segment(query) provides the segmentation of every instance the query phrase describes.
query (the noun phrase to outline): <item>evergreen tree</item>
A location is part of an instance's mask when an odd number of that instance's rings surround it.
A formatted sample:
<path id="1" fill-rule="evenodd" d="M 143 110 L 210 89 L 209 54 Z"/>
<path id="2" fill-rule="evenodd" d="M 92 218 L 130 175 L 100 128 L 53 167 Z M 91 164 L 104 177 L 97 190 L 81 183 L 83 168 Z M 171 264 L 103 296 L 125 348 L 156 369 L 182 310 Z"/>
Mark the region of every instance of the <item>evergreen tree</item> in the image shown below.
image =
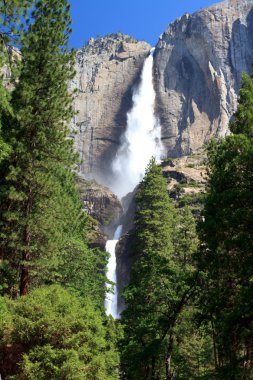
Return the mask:
<path id="1" fill-rule="evenodd" d="M 252 312 L 253 308 L 252 275 L 253 260 L 252 256 L 253 228 L 253 194 L 252 190 L 253 178 L 253 82 L 247 75 L 243 75 L 238 109 L 231 124 L 232 134 L 218 144 L 213 143 L 209 149 L 209 176 L 208 191 L 204 213 L 204 222 L 202 226 L 202 250 L 199 260 L 204 276 L 205 291 L 202 300 L 203 311 L 212 324 L 213 330 L 217 375 L 221 379 L 239 380 L 252 378 L 253 343 L 252 336 Z"/>
<path id="2" fill-rule="evenodd" d="M 183 219 L 180 218 L 167 193 L 166 182 L 162 175 L 161 168 L 156 165 L 155 161 L 151 160 L 144 178 L 139 187 L 136 198 L 137 208 L 135 223 L 134 244 L 134 252 L 136 256 L 136 261 L 133 268 L 131 281 L 124 294 L 126 306 L 122 321 L 124 328 L 125 336 L 122 346 L 122 364 L 123 378 L 130 379 L 171 379 L 173 375 L 172 355 L 175 345 L 175 333 L 178 319 L 188 301 L 193 289 L 193 275 L 194 269 L 191 262 L 191 255 L 194 250 L 192 243 L 196 237 L 192 235 L 187 226 L 182 224 Z M 177 228 L 186 231 L 183 238 L 184 247 L 174 238 L 178 235 Z M 189 233 L 190 241 L 186 238 Z"/>
<path id="3" fill-rule="evenodd" d="M 2 162 L 0 169 L 0 241 L 3 279 L 7 279 L 1 286 L 7 286 L 9 291 L 16 294 L 16 284 L 19 283 L 20 294 L 27 294 L 31 273 L 40 272 L 36 262 L 45 259 L 56 260 L 65 242 L 64 237 L 71 220 L 77 227 L 81 222 L 82 216 L 80 202 L 75 203 L 73 199 L 73 177 L 71 171 L 75 158 L 72 149 L 72 143 L 67 137 L 68 133 L 67 124 L 73 115 L 72 102 L 72 97 L 68 89 L 68 82 L 73 78 L 74 54 L 68 50 L 68 43 L 70 28 L 69 6 L 67 0 L 46 0 L 36 2 L 36 6 L 31 15 L 33 22 L 23 36 L 21 53 L 23 58 L 20 77 L 12 96 L 13 117 L 5 119 L 2 127 L 5 140 L 11 147 L 11 153 L 8 159 Z"/>
<path id="4" fill-rule="evenodd" d="M 26 17 L 27 12 L 33 1 L 31 0 L 11 0 L 7 1 L 0 1 L 0 74 L 0 147 L 0 161 L 6 158 L 11 148 L 5 142 L 1 133 L 2 117 L 11 117 L 11 110 L 9 90 L 7 88 L 11 82 L 15 82 L 15 77 L 16 67 L 19 60 L 15 56 L 13 46 L 19 46 L 20 40 L 24 26 L 21 21 Z"/>
<path id="5" fill-rule="evenodd" d="M 176 253 L 177 260 L 182 263 L 184 267 L 188 267 L 189 271 L 196 269 L 193 266 L 193 257 L 197 250 L 199 244 L 196 229 L 196 224 L 190 207 L 186 205 L 185 207 L 178 209 L 179 219 L 175 230 L 173 239 L 174 245 L 174 249 Z"/>

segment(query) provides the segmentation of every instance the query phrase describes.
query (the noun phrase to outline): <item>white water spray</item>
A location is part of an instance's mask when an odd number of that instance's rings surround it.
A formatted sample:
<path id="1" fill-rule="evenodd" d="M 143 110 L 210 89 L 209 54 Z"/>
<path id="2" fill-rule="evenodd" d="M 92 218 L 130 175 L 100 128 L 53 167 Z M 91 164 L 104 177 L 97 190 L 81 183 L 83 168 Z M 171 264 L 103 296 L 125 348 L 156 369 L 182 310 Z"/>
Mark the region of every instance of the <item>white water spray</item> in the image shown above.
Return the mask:
<path id="1" fill-rule="evenodd" d="M 119 225 L 116 230 L 113 237 L 113 240 L 108 240 L 106 244 L 106 250 L 110 255 L 108 263 L 107 272 L 107 278 L 115 284 L 113 287 L 113 293 L 107 293 L 107 295 L 105 301 L 105 306 L 106 314 L 108 315 L 112 315 L 113 318 L 119 318 L 117 307 L 117 298 L 118 296 L 116 283 L 117 285 L 116 268 L 116 257 L 115 252 L 117 243 L 121 235 L 122 231 L 122 227 L 123 226 Z"/>
<path id="2" fill-rule="evenodd" d="M 133 94 L 133 106 L 131 110 L 127 115 L 127 128 L 122 138 L 121 145 L 112 166 L 115 177 L 111 188 L 120 198 L 132 191 L 144 177 L 146 167 L 152 155 L 159 161 L 163 152 L 161 141 L 161 128 L 159 123 L 154 114 L 155 98 L 155 93 L 153 85 L 153 54 L 155 49 L 151 49 L 150 54 L 145 60 L 141 76 L 140 84 Z M 108 294 L 105 303 L 106 315 L 112 315 L 115 319 L 120 317 L 118 312 L 117 303 L 118 294 L 117 289 L 116 266 L 116 259 L 115 250 L 117 242 L 121 235 L 122 226 L 118 226 L 112 240 L 107 241 L 106 246 L 106 251 L 110 253 L 107 276 L 107 278 L 115 283 L 114 290 L 114 294 Z"/>
<path id="3" fill-rule="evenodd" d="M 145 173 L 145 170 L 150 159 L 153 155 L 158 161 L 162 156 L 161 129 L 159 122 L 154 115 L 155 97 L 155 93 L 153 85 L 153 54 L 155 49 L 153 48 L 144 63 L 139 86 L 134 92 L 133 97 L 133 106 L 131 110 L 127 115 L 127 128 L 122 138 L 122 142 L 112 166 L 115 177 L 114 183 L 111 185 L 112 189 L 120 198 L 133 190 L 142 179 Z"/>

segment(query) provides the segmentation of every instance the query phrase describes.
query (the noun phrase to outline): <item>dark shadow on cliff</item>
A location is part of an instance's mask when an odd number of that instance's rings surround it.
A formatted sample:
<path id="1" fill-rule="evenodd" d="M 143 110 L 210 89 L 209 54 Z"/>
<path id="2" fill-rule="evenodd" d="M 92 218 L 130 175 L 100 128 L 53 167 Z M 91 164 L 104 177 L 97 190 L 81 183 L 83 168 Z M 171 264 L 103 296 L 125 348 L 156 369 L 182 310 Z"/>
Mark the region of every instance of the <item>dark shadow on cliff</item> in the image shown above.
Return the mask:
<path id="1" fill-rule="evenodd" d="M 246 20 L 247 25 L 243 24 L 239 18 L 233 24 L 231 37 L 229 47 L 228 56 L 228 60 L 230 64 L 232 73 L 235 79 L 235 90 L 238 95 L 241 83 L 242 72 L 244 71 L 251 75 L 252 75 L 253 55 L 253 6 L 252 9 L 249 13 Z M 241 63 L 245 63 L 242 67 Z"/>
<path id="2" fill-rule="evenodd" d="M 128 285 L 130 281 L 131 271 L 132 266 L 136 258 L 136 255 L 133 250 L 134 242 L 134 222 L 136 210 L 136 203 L 135 198 L 138 187 L 137 186 L 134 191 L 126 195 L 122 200 L 122 204 L 124 212 L 120 219 L 119 224 L 123 225 L 123 233 L 121 238 L 117 246 L 116 252 L 117 266 L 117 275 L 118 297 L 118 309 L 120 313 L 124 310 L 125 306 L 123 295 L 124 288 Z"/>
<path id="3" fill-rule="evenodd" d="M 188 124 L 194 122 L 193 102 L 195 103 L 200 113 L 206 113 L 211 123 L 220 116 L 220 101 L 218 87 L 216 80 L 213 80 L 209 66 L 209 62 L 213 65 L 215 70 L 220 69 L 215 67 L 215 63 L 217 60 L 216 53 L 211 43 L 207 42 L 213 40 L 212 34 L 205 23 L 205 21 L 200 14 L 196 13 L 187 20 L 184 31 L 175 25 L 174 35 L 168 37 L 167 45 L 172 45 L 169 59 L 166 64 L 164 81 L 163 86 L 169 97 L 171 93 L 177 94 L 176 99 L 181 105 L 178 121 L 178 129 L 179 133 L 175 145 L 169 153 L 173 157 L 177 157 L 183 154 L 181 146 L 182 142 L 182 133 L 186 129 Z M 160 116 L 161 124 L 163 128 L 163 135 L 164 139 L 168 138 L 176 132 L 168 129 L 168 118 L 164 111 L 164 102 L 162 96 L 157 95 L 157 111 Z M 188 155 L 191 150 L 188 148 Z M 172 100 L 175 101 L 175 95 Z M 173 112 L 172 105 L 171 112 Z"/>

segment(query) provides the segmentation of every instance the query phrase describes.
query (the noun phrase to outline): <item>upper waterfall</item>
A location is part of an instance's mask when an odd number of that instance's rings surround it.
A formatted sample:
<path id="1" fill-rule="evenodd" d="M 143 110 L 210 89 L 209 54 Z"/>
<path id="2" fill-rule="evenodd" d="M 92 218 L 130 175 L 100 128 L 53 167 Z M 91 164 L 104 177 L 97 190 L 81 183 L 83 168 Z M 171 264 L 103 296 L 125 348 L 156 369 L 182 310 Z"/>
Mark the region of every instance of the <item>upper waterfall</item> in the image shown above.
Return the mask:
<path id="1" fill-rule="evenodd" d="M 157 159 L 160 159 L 162 153 L 161 134 L 161 128 L 159 122 L 155 116 L 154 112 L 155 100 L 155 93 L 153 85 L 153 56 L 155 49 L 153 48 L 144 63 L 139 86 L 134 90 L 133 97 L 133 106 L 127 115 L 127 128 L 121 140 L 121 145 L 113 162 L 112 166 L 115 178 L 111 186 L 113 190 L 120 198 L 133 190 L 142 179 L 145 173 L 145 169 L 152 155 Z"/>

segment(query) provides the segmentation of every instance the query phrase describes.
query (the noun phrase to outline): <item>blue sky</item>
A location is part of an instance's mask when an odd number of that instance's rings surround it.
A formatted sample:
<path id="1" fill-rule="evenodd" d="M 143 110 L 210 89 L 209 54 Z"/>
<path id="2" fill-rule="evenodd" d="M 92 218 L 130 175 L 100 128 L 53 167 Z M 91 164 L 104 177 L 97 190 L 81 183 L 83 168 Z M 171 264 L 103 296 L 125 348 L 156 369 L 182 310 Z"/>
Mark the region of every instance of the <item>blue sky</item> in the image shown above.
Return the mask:
<path id="1" fill-rule="evenodd" d="M 89 38 L 116 32 L 121 32 L 132 36 L 138 39 L 147 41 L 154 46 L 158 39 L 160 34 L 166 29 L 167 25 L 178 17 L 187 12 L 192 13 L 200 9 L 220 1 L 212 0 L 70 0 L 72 8 L 73 29 L 73 33 L 71 37 L 71 46 L 77 48 L 82 47 Z"/>

